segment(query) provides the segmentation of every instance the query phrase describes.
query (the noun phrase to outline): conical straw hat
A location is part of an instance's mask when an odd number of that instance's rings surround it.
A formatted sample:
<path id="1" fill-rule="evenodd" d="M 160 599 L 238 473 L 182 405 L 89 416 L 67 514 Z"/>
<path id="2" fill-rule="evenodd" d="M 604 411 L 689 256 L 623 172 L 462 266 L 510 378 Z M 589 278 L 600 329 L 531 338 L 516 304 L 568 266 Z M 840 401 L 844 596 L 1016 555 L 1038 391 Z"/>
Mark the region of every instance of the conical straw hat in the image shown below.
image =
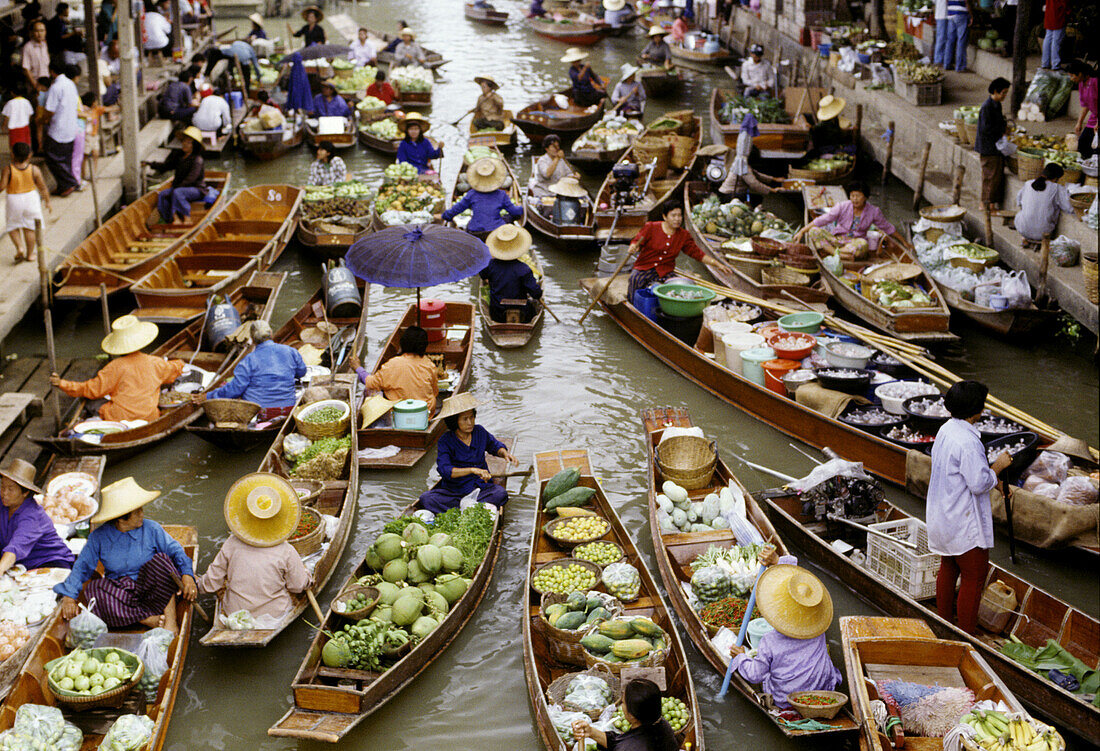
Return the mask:
<path id="1" fill-rule="evenodd" d="M 492 231 L 485 241 L 492 257 L 503 261 L 515 260 L 523 256 L 530 249 L 532 242 L 530 233 L 515 224 L 510 224 L 503 225 Z"/>
<path id="2" fill-rule="evenodd" d="M 656 25 L 652 25 L 647 34 L 648 37 L 667 36 L 668 32 L 660 26 Z"/>
<path id="3" fill-rule="evenodd" d="M 1044 450 L 1057 452 L 1086 461 L 1092 464 L 1096 464 L 1097 460 L 1092 454 L 1087 443 L 1084 440 L 1066 435 L 1063 435 Z"/>
<path id="4" fill-rule="evenodd" d="M 467 393 L 461 393 L 444 400 L 441 411 L 436 417 L 439 419 L 461 414 L 465 412 L 473 410 L 488 403 L 479 400 L 471 394 Z"/>
<path id="5" fill-rule="evenodd" d="M 311 5 L 302 9 L 301 14 L 302 19 L 307 21 L 307 14 L 311 11 L 315 12 L 318 17 L 318 22 L 324 19 L 324 13 L 321 8 L 315 5 Z"/>
<path id="6" fill-rule="evenodd" d="M 833 608 L 830 595 L 819 579 L 808 571 L 795 565 L 778 564 L 768 568 L 760 578 L 757 587 L 757 604 L 764 619 L 779 632 L 792 638 L 807 639 L 819 636 L 827 630 L 832 620 Z"/>
<path id="7" fill-rule="evenodd" d="M 550 192 L 556 195 L 568 197 L 586 197 L 587 193 L 576 177 L 570 175 L 562 178 L 549 187 Z"/>
<path id="8" fill-rule="evenodd" d="M 138 351 L 153 342 L 156 338 L 159 330 L 156 324 L 139 320 L 135 315 L 125 315 L 112 322 L 112 331 L 101 341 L 101 348 L 109 355 L 123 355 Z"/>
<path id="9" fill-rule="evenodd" d="M 491 192 L 500 188 L 507 176 L 507 170 L 503 162 L 493 157 L 484 157 L 474 162 L 466 171 L 467 180 L 471 188 L 479 192 Z"/>
<path id="10" fill-rule="evenodd" d="M 561 62 L 566 63 L 570 63 L 584 59 L 588 57 L 589 53 L 577 47 L 574 47 L 567 49 L 566 53 L 560 59 Z"/>
<path id="11" fill-rule="evenodd" d="M 817 115 L 818 121 L 826 121 L 839 115 L 846 105 L 846 100 L 841 97 L 835 97 L 832 95 L 826 95 L 820 100 Z"/>
<path id="12" fill-rule="evenodd" d="M 101 524 L 126 515 L 152 501 L 160 495 L 160 491 L 147 490 L 138 485 L 133 477 L 127 477 L 102 488 L 100 494 L 100 509 L 91 520 L 91 524 Z"/>
<path id="13" fill-rule="evenodd" d="M 8 478 L 22 487 L 35 493 L 42 493 L 42 490 L 34 484 L 36 472 L 34 467 L 31 463 L 19 458 L 14 458 L 6 469 L 0 469 L 0 475 Z"/>
<path id="14" fill-rule="evenodd" d="M 226 496 L 224 506 L 224 515 L 231 532 L 242 541 L 257 547 L 270 547 L 282 543 L 292 535 L 300 520 L 301 511 L 299 497 L 293 487 L 281 476 L 271 473 L 256 472 L 241 478 L 231 487 Z"/>

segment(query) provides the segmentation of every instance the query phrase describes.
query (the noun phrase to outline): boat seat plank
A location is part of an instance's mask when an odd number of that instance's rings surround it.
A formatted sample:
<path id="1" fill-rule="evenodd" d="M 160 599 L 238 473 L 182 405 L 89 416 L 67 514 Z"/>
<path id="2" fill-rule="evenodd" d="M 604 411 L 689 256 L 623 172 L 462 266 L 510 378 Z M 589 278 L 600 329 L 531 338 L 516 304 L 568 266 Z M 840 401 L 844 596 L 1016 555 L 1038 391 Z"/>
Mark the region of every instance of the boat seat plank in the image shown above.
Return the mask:
<path id="1" fill-rule="evenodd" d="M 42 399 L 33 393 L 15 392 L 8 392 L 0 395 L 0 435 L 5 432 L 14 424 L 25 425 L 32 412 L 42 413 Z"/>
<path id="2" fill-rule="evenodd" d="M 959 687 L 964 689 L 967 685 L 960 670 L 956 667 L 917 665 L 896 665 L 867 663 L 865 667 L 866 673 L 872 680 L 881 681 L 896 679 L 926 685 L 936 685 L 946 687 Z"/>
<path id="3" fill-rule="evenodd" d="M 850 619 L 844 622 L 845 632 L 851 639 L 877 638 L 935 638 L 935 634 L 925 621 L 917 619 L 907 619 L 873 616 L 867 616 L 856 619 Z"/>

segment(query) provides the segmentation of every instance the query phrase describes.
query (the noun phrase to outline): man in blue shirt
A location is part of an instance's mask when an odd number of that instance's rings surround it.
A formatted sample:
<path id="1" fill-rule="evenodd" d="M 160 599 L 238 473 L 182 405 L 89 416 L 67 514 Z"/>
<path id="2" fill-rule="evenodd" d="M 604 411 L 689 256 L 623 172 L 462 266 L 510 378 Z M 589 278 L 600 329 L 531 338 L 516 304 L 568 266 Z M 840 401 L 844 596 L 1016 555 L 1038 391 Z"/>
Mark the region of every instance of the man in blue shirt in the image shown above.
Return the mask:
<path id="1" fill-rule="evenodd" d="M 161 118 L 183 123 L 189 123 L 193 114 L 197 111 L 197 107 L 193 105 L 193 92 L 191 88 L 191 84 L 194 78 L 194 69 L 189 67 L 183 70 L 179 75 L 177 80 L 169 83 L 161 97 L 158 109 L 158 113 Z"/>
<path id="2" fill-rule="evenodd" d="M 530 233 L 515 224 L 506 224 L 491 233 L 486 240 L 492 259 L 479 276 L 488 283 L 490 316 L 495 321 L 505 322 L 507 310 L 517 308 L 515 301 L 522 301 L 521 315 L 524 322 L 532 320 L 536 309 L 536 301 L 541 299 L 543 292 L 530 266 L 520 259 L 528 252 L 532 242 Z"/>
<path id="3" fill-rule="evenodd" d="M 251 325 L 251 335 L 256 347 L 238 363 L 230 381 L 204 395 L 196 395 L 195 401 L 200 403 L 207 398 L 243 399 L 261 405 L 259 420 L 269 420 L 281 416 L 289 415 L 296 401 L 295 382 L 306 374 L 306 366 L 299 352 L 290 346 L 271 342 L 272 330 L 266 321 L 254 321 Z"/>

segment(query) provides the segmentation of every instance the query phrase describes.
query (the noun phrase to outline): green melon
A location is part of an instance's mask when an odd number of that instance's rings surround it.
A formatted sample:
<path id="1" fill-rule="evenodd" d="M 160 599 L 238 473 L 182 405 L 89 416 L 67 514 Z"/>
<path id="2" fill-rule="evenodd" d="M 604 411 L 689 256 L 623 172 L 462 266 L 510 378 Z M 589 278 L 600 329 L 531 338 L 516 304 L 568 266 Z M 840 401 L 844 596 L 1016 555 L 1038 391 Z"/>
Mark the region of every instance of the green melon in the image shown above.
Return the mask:
<path id="1" fill-rule="evenodd" d="M 408 573 L 408 567 L 404 561 L 399 559 L 390 560 L 385 566 L 382 573 L 383 579 L 388 582 L 395 583 L 406 580 Z"/>

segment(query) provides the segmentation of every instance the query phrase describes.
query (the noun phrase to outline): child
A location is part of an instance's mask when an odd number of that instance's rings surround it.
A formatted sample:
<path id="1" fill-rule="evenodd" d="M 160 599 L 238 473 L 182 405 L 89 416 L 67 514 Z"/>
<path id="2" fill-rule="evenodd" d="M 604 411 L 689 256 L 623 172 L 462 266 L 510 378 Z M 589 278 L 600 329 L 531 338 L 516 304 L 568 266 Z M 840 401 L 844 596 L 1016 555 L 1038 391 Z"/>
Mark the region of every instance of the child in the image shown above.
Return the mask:
<path id="1" fill-rule="evenodd" d="M 4 106 L 0 113 L 2 117 L 4 130 L 8 131 L 10 147 L 19 142 L 31 146 L 31 134 L 30 123 L 34 113 L 34 108 L 24 94 L 24 83 L 16 82 L 14 90 L 14 95 Z"/>
<path id="2" fill-rule="evenodd" d="M 100 154 L 100 146 L 99 137 L 100 119 L 106 109 L 97 103 L 95 95 L 91 92 L 85 92 L 81 97 L 81 104 L 78 110 L 79 118 L 84 127 L 84 162 L 91 156 L 91 162 L 88 169 L 93 171 L 96 167 L 98 157 Z"/>
<path id="3" fill-rule="evenodd" d="M 37 92 L 36 97 L 35 131 L 37 148 L 41 149 L 44 142 L 45 119 L 46 115 L 45 104 L 47 94 L 52 82 L 48 76 L 45 76 L 37 78 L 35 87 Z"/>
<path id="4" fill-rule="evenodd" d="M 35 248 L 35 221 L 43 218 L 41 209 L 43 202 L 48 211 L 52 210 L 48 191 L 40 170 L 30 163 L 31 150 L 28 144 L 17 141 L 12 147 L 12 163 L 0 173 L 0 191 L 7 191 L 6 208 L 7 230 L 16 248 L 15 263 L 34 260 L 33 255 Z"/>

